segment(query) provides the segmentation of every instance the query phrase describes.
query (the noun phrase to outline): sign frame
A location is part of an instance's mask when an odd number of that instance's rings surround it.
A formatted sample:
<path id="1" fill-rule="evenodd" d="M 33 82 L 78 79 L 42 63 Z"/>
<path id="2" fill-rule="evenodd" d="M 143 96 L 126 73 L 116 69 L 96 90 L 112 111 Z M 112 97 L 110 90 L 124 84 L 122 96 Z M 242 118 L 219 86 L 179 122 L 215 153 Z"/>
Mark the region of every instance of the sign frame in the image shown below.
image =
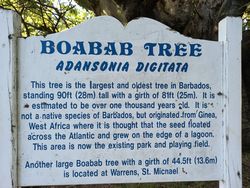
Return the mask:
<path id="1" fill-rule="evenodd" d="M 219 41 L 223 43 L 224 49 L 223 65 L 224 69 L 223 77 L 224 91 L 218 95 L 223 95 L 224 103 L 223 115 L 224 114 L 223 122 L 225 137 L 223 138 L 224 142 L 223 147 L 224 149 L 221 154 L 224 159 L 223 170 L 224 168 L 224 177 L 222 181 L 220 181 L 220 188 L 237 187 L 242 187 L 241 146 L 241 43 L 242 23 L 241 18 L 229 17 L 225 17 L 219 24 Z M 1 36 L 0 37 L 0 56 L 3 57 L 0 72 L 0 131 L 0 150 L 4 151 L 0 156 L 0 163 L 2 167 L 0 170 L 0 181 L 3 187 L 10 188 L 17 187 L 17 152 L 18 148 L 17 137 L 17 118 L 18 114 L 17 109 L 18 102 L 17 93 L 17 79 L 18 71 L 15 65 L 18 63 L 17 46 L 17 39 L 20 34 L 20 20 L 15 12 L 0 9 Z"/>

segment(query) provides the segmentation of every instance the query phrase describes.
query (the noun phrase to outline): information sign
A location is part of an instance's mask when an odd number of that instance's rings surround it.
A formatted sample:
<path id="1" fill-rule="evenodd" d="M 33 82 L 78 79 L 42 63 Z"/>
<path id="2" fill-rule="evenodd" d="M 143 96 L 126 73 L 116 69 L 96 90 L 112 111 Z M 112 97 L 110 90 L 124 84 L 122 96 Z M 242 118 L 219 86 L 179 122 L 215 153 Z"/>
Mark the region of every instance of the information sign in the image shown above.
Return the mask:
<path id="1" fill-rule="evenodd" d="M 64 32 L 44 37 L 37 37 L 20 40 L 19 48 L 24 52 L 20 54 L 19 108 L 20 116 L 19 147 L 22 152 L 19 156 L 20 185 L 24 185 L 96 183 L 147 182 L 157 181 L 218 180 L 222 178 L 222 158 L 220 154 L 222 146 L 222 118 L 222 43 L 208 41 L 196 40 L 182 36 L 157 22 L 145 18 L 133 21 L 124 28 L 118 21 L 108 17 L 100 17 Z M 204 168 L 213 173 L 203 173 Z M 37 174 L 36 178 L 29 178 Z"/>
<path id="2" fill-rule="evenodd" d="M 240 49 L 240 37 L 233 39 L 233 35 L 240 36 L 240 30 L 228 32 L 236 24 L 240 25 L 239 19 L 227 18 L 220 23 L 219 42 L 194 39 L 187 37 L 152 19 L 142 18 L 132 21 L 125 26 L 112 17 L 102 16 L 90 20 L 64 32 L 43 36 L 17 39 L 10 29 L 4 29 L 4 34 L 1 40 L 1 55 L 5 56 L 0 83 L 1 89 L 8 92 L 8 98 L 11 102 L 7 111 L 1 110 L 0 115 L 1 121 L 12 127 L 1 133 L 0 150 L 6 143 L 13 146 L 10 151 L 13 161 L 1 160 L 3 166 L 10 170 L 12 176 L 5 183 L 4 187 L 14 187 L 15 172 L 17 172 L 18 186 L 128 183 L 192 181 L 220 181 L 220 187 L 241 187 L 240 132 Z M 15 164 L 15 116 L 16 112 L 18 121 L 17 136 L 17 170 Z M 6 95 L 0 95 L 2 104 L 7 104 Z M 0 12 L 0 18 L 6 23 L 11 22 L 1 15 L 6 15 Z M 11 41 L 10 47 L 6 49 L 6 41 Z M 0 178 L 4 179 L 4 171 L 0 171 Z M 13 97 L 17 91 L 17 99 Z M 9 65 L 6 59 L 11 59 Z M 17 76 L 17 90 L 15 86 Z M 18 42 L 15 48 L 14 41 Z M 17 53 L 17 65 L 15 63 Z"/>

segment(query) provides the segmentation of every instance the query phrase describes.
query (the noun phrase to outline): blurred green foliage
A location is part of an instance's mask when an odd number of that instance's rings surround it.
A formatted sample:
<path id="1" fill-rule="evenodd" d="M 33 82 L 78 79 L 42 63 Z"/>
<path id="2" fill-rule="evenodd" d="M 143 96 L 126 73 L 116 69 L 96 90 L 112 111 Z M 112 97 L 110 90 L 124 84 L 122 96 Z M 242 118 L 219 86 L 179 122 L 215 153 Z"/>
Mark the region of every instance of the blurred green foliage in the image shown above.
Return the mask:
<path id="1" fill-rule="evenodd" d="M 8 9 L 13 10 L 19 14 L 21 18 L 22 24 L 22 36 L 25 37 L 35 35 L 45 35 L 65 30 L 78 24 L 89 18 L 95 15 L 91 12 L 86 10 L 77 5 L 74 1 L 70 0 L 0 0 L 0 8 Z"/>
<path id="2" fill-rule="evenodd" d="M 246 10 L 242 18 L 243 18 L 243 30 L 250 30 L 250 2 L 247 6 Z"/>

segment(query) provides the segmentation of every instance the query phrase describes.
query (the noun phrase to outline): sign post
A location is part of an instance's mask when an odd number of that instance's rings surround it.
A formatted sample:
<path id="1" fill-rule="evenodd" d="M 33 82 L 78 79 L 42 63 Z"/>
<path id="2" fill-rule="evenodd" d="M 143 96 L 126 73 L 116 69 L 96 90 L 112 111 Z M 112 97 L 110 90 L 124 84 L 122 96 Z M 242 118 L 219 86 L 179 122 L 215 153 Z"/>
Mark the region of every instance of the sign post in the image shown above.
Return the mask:
<path id="1" fill-rule="evenodd" d="M 241 187 L 241 102 L 241 67 L 240 50 L 241 30 L 234 30 L 242 24 L 239 18 L 226 18 L 220 23 L 219 42 L 193 39 L 173 31 L 168 27 L 156 21 L 145 18 L 134 20 L 125 27 L 117 20 L 111 17 L 97 17 L 67 31 L 42 37 L 32 37 L 18 40 L 17 48 L 15 48 L 13 37 L 14 29 L 8 29 L 10 21 L 5 17 L 10 13 L 2 11 L 0 15 L 1 23 L 6 23 L 0 39 L 1 49 L 0 53 L 4 58 L 0 76 L 2 108 L 0 112 L 1 132 L 0 148 L 4 151 L 7 144 L 10 152 L 0 156 L 10 175 L 0 169 L 0 180 L 8 176 L 5 187 L 16 187 L 16 172 L 18 176 L 18 186 L 94 184 L 194 181 L 220 181 L 220 187 Z M 16 151 L 16 116 L 18 120 L 18 155 Z M 15 49 L 18 49 L 18 66 L 15 65 Z M 15 86 L 17 74 L 18 92 Z M 18 157 L 18 166 L 16 171 L 16 161 Z"/>
<path id="2" fill-rule="evenodd" d="M 227 17 L 220 22 L 219 27 L 219 41 L 222 41 L 224 45 L 224 58 L 225 70 L 223 80 L 225 80 L 224 87 L 225 94 L 225 98 L 224 102 L 225 104 L 224 121 L 223 125 L 225 130 L 224 137 L 224 175 L 224 180 L 220 182 L 220 188 L 235 187 L 242 187 L 242 172 L 241 139 L 241 73 L 241 50 L 242 28 L 242 22 L 240 18 Z"/>
<path id="3" fill-rule="evenodd" d="M 17 73 L 16 64 L 17 56 L 16 39 L 19 33 L 20 24 L 18 16 L 14 12 L 0 9 L 0 21 L 1 25 L 0 30 L 0 55 L 1 59 L 0 61 L 1 65 L 0 72 L 0 152 L 1 150 L 0 159 L 0 182 L 1 187 L 9 188 L 16 187 L 17 183 L 17 118 L 17 106 L 16 95 L 17 87 L 16 83 Z"/>

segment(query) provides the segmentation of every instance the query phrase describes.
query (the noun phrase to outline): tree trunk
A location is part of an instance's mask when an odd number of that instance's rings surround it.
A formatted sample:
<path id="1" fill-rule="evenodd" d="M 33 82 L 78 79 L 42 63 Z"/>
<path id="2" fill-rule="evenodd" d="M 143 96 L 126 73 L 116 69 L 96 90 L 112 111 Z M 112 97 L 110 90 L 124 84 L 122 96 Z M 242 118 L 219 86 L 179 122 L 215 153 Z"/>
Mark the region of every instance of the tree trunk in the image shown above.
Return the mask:
<path id="1" fill-rule="evenodd" d="M 152 18 L 169 26 L 173 29 L 185 35 L 195 38 L 215 40 L 217 39 L 217 26 L 219 20 L 226 16 L 240 16 L 243 14 L 245 6 L 244 5 L 250 0 L 192 0 L 194 1 L 186 0 L 117 0 L 75 0 L 79 5 L 90 10 L 94 11 L 96 16 L 105 15 L 109 15 L 115 17 L 119 20 L 124 24 L 135 18 L 140 17 L 147 17 Z"/>
<path id="2" fill-rule="evenodd" d="M 243 151 L 250 151 L 250 74 L 249 76 L 250 70 L 250 57 L 249 53 L 250 45 L 250 30 L 243 32 L 242 52 L 242 69 L 243 89 L 243 107 L 242 105 L 243 115 L 242 113 L 243 121 L 242 139 L 243 147 Z"/>

